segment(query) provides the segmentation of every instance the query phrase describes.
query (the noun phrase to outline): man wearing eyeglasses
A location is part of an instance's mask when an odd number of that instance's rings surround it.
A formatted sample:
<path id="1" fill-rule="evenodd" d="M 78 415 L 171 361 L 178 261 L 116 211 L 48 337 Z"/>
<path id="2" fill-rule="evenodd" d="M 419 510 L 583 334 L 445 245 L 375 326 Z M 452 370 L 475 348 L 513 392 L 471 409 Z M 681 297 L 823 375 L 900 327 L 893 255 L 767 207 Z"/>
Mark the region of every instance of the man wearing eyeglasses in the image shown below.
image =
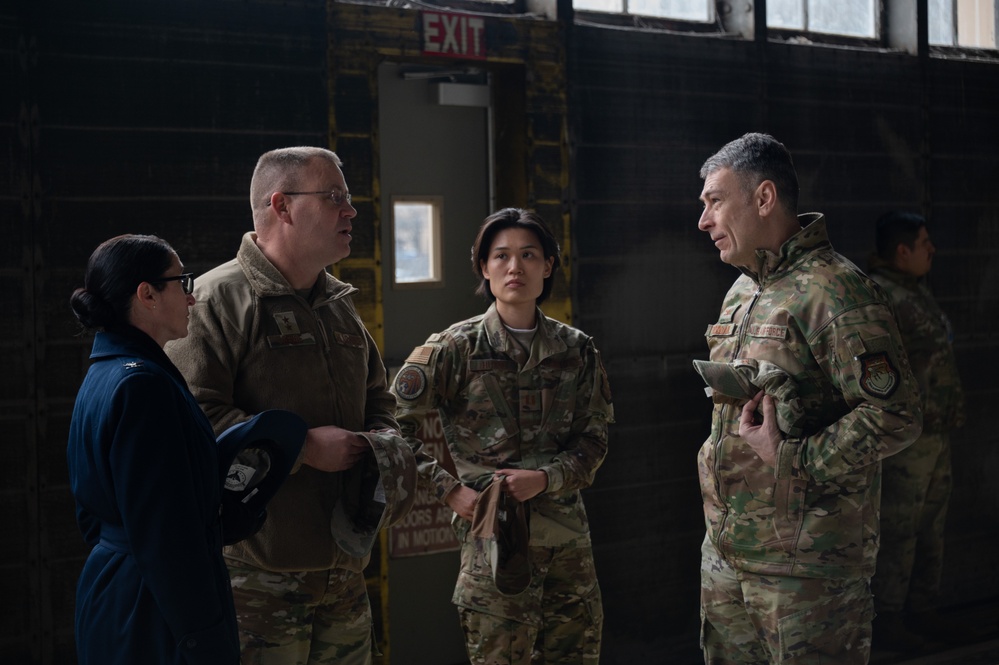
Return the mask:
<path id="1" fill-rule="evenodd" d="M 362 572 L 378 529 L 402 517 L 412 504 L 417 477 L 411 451 L 396 432 L 395 407 L 379 352 L 350 299 L 357 289 L 332 277 L 325 268 L 348 256 L 355 214 L 338 157 L 331 151 L 310 146 L 272 150 L 259 158 L 249 190 L 255 231 L 243 236 L 236 258 L 199 277 L 188 337 L 167 349 L 218 433 L 267 409 L 287 409 L 303 417 L 311 427 L 292 474 L 268 505 L 268 517 L 258 533 L 225 549 L 239 622 L 243 661 L 263 664 L 310 663 L 370 664 L 372 615 Z"/>

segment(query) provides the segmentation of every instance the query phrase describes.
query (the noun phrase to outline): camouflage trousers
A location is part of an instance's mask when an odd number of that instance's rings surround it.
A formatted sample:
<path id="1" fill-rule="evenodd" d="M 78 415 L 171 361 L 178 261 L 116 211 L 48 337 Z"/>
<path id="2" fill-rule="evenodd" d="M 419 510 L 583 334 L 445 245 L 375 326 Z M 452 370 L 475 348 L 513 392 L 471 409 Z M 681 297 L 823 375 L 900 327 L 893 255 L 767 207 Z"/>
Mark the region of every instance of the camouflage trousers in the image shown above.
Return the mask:
<path id="1" fill-rule="evenodd" d="M 491 567 L 482 550 L 472 538 L 462 544 L 460 573 L 452 601 L 457 605 L 471 665 L 528 665 L 532 663 L 551 665 L 587 664 L 595 665 L 599 662 L 603 620 L 602 600 L 590 547 L 530 547 L 531 581 L 527 589 L 518 595 L 503 595 L 497 590 L 492 578 Z"/>
<path id="2" fill-rule="evenodd" d="M 924 434 L 907 448 L 883 461 L 881 504 L 881 531 L 876 573 L 872 581 L 876 609 L 880 612 L 920 611 L 932 608 L 939 591 L 943 564 L 944 530 L 952 484 L 949 434 Z"/>
<path id="3" fill-rule="evenodd" d="M 228 561 L 238 623 L 243 665 L 314 665 L 334 663 L 341 665 L 370 665 L 372 661 L 372 616 L 364 579 L 361 573 L 340 569 L 285 573 L 270 572 Z"/>
<path id="4" fill-rule="evenodd" d="M 705 665 L 867 665 L 870 654 L 873 605 L 868 578 L 827 579 L 761 575 L 736 570 L 720 556 L 711 542 L 706 538 L 702 547 L 701 582 L 702 647 Z"/>

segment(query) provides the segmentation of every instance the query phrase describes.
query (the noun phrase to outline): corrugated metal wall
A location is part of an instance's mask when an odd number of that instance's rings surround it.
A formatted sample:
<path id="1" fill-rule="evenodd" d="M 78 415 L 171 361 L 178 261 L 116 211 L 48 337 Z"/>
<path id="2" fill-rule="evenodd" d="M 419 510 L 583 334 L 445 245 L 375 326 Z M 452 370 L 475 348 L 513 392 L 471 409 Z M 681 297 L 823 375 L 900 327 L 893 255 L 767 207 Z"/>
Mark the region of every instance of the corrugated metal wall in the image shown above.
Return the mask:
<path id="1" fill-rule="evenodd" d="M 999 65 L 816 46 L 769 44 L 577 25 L 569 32 L 568 102 L 572 180 L 533 189 L 549 218 L 570 214 L 574 323 L 595 336 L 608 364 L 617 411 L 610 455 L 587 499 L 607 613 L 606 662 L 654 662 L 651 653 L 696 640 L 698 545 L 703 532 L 694 456 L 707 431 L 709 407 L 689 361 L 706 353 L 702 334 L 736 272 L 723 264 L 697 226 L 700 163 L 722 144 L 748 130 L 770 131 L 790 146 L 802 180 L 802 208 L 827 212 L 834 244 L 862 265 L 873 240 L 872 220 L 889 207 L 923 208 L 939 250 L 932 278 L 939 299 L 955 323 L 959 358 L 970 395 L 969 424 L 954 442 L 956 485 L 949 525 L 946 603 L 957 604 L 999 594 L 995 552 L 999 442 L 986 412 L 999 393 L 993 384 L 999 275 L 999 192 L 994 148 L 998 145 Z M 85 551 L 75 527 L 64 462 L 65 432 L 77 387 L 86 368 L 89 340 L 76 336 L 67 301 L 95 244 L 126 231 L 162 234 L 178 248 L 186 264 L 199 273 L 233 256 L 241 233 L 251 228 L 245 194 L 253 164 L 264 149 L 297 143 L 326 144 L 331 140 L 327 80 L 327 11 L 322 0 L 146 4 L 117 0 L 94 6 L 57 0 L 0 9 L 0 52 L 8 85 L 0 86 L 0 135 L 9 158 L 0 165 L 1 284 L 0 355 L 0 508 L 8 521 L 0 540 L 0 651 L 10 663 L 72 663 L 73 588 Z M 557 121 L 559 90 L 544 90 L 521 129 L 534 132 Z M 339 100 L 355 85 L 369 95 L 368 63 L 345 63 L 333 91 Z M 536 145 L 538 165 L 561 157 L 558 143 Z M 497 190 L 521 197 L 528 186 L 504 182 Z M 346 129 L 348 117 L 337 111 L 338 127 Z"/>
<path id="2" fill-rule="evenodd" d="M 201 272 L 234 256 L 241 234 L 252 228 L 247 197 L 249 179 L 257 156 L 269 148 L 292 144 L 325 144 L 328 122 L 325 10 L 324 2 L 85 3 L 43 2 L 6 3 L 0 13 L 0 40 L 5 84 L 0 87 L 0 135 L 6 155 L 0 189 L 3 268 L 0 374 L 0 418 L 4 461 L 0 475 L 0 505 L 7 522 L 0 540 L 0 652 L 4 663 L 74 663 L 73 614 L 75 582 L 86 553 L 75 523 L 65 464 L 66 431 L 75 395 L 88 363 L 90 339 L 78 336 L 67 299 L 81 283 L 87 257 L 100 241 L 123 232 L 155 233 L 170 241 L 193 271 Z"/>
<path id="3" fill-rule="evenodd" d="M 941 304 L 955 323 L 957 352 L 969 398 L 969 424 L 954 440 L 955 489 L 949 521 L 944 603 L 954 606 L 999 594 L 999 569 L 990 553 L 996 546 L 999 499 L 994 491 L 999 438 L 986 416 L 998 395 L 992 370 L 982 371 L 999 353 L 996 312 L 999 305 L 999 196 L 995 147 L 999 142 L 999 64 L 920 58 L 875 50 L 728 40 L 576 25 L 570 60 L 570 112 L 574 125 L 573 235 L 576 239 L 576 324 L 597 338 L 608 364 L 617 410 L 611 454 L 588 497 L 598 566 L 606 595 L 609 662 L 637 662 L 674 642 L 678 633 L 696 639 L 699 543 L 704 534 L 695 471 L 695 453 L 707 435 L 710 406 L 689 360 L 706 356 L 705 327 L 716 319 L 722 297 L 739 273 L 720 262 L 707 236 L 695 228 L 701 211 L 699 165 L 723 144 L 747 131 L 772 132 L 792 150 L 801 183 L 800 210 L 826 212 L 833 245 L 863 267 L 874 244 L 874 220 L 888 209 L 902 208 L 926 213 L 938 252 L 930 279 Z"/>

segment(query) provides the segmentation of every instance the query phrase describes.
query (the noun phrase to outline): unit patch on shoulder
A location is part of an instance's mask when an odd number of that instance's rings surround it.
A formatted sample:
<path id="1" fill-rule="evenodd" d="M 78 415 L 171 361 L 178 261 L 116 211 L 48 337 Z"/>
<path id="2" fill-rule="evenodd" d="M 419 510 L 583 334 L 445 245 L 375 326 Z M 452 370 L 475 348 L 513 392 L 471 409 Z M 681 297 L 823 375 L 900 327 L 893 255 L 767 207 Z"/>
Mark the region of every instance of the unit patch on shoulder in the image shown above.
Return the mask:
<path id="1" fill-rule="evenodd" d="M 404 399 L 413 400 L 417 398 L 424 392 L 427 382 L 426 375 L 420 367 L 406 366 L 398 374 L 395 380 L 395 391 L 398 396 Z"/>
<path id="2" fill-rule="evenodd" d="M 861 375 L 859 381 L 861 388 L 870 395 L 881 399 L 885 399 L 891 396 L 899 386 L 900 380 L 899 372 L 892 363 L 888 354 L 884 352 L 878 352 L 861 356 L 857 359 L 861 364 Z"/>

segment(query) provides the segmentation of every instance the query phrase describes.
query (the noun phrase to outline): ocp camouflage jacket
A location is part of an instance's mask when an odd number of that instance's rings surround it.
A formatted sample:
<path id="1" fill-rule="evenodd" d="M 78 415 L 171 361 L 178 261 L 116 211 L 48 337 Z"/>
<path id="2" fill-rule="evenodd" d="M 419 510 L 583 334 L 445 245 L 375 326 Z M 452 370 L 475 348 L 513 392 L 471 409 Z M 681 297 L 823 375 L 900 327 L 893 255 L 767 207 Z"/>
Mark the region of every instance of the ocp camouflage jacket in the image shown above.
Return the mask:
<path id="1" fill-rule="evenodd" d="M 537 313 L 538 327 L 528 360 L 518 365 L 518 346 L 501 322 L 494 305 L 484 314 L 456 324 L 441 333 L 431 335 L 424 345 L 416 348 L 396 377 L 392 390 L 397 395 L 397 417 L 403 434 L 415 449 L 421 478 L 440 502 L 459 482 L 479 492 L 487 486 L 496 468 L 543 469 L 549 481 L 545 492 L 530 500 L 530 545 L 589 545 L 588 520 L 579 490 L 590 485 L 607 452 L 607 425 L 614 420 L 611 397 L 604 369 L 592 339 L 580 331 Z M 428 412 L 439 407 L 446 442 L 458 474 L 457 479 L 426 451 L 416 432 Z"/>
<path id="2" fill-rule="evenodd" d="M 711 434 L 697 456 L 707 532 L 716 547 L 737 569 L 758 573 L 810 577 L 849 577 L 873 575 L 878 544 L 881 460 L 907 447 L 920 434 L 921 414 L 913 379 L 891 309 L 878 286 L 831 247 L 821 214 L 800 215 L 803 229 L 782 245 L 778 256 L 764 250 L 757 251 L 757 265 L 740 277 L 726 295 L 719 319 L 705 332 L 713 362 L 747 358 L 769 361 L 784 369 L 796 383 L 805 415 L 801 438 L 786 438 L 778 448 L 775 467 L 765 464 L 738 434 L 741 407 L 730 400 L 714 405 Z"/>
<path id="3" fill-rule="evenodd" d="M 871 276 L 887 293 L 894 308 L 904 346 L 921 393 L 923 412 L 923 432 L 929 434 L 946 432 L 965 423 L 964 396 L 952 345 L 952 330 L 950 322 L 933 297 L 924 280 L 897 271 L 881 260 L 871 258 Z"/>

